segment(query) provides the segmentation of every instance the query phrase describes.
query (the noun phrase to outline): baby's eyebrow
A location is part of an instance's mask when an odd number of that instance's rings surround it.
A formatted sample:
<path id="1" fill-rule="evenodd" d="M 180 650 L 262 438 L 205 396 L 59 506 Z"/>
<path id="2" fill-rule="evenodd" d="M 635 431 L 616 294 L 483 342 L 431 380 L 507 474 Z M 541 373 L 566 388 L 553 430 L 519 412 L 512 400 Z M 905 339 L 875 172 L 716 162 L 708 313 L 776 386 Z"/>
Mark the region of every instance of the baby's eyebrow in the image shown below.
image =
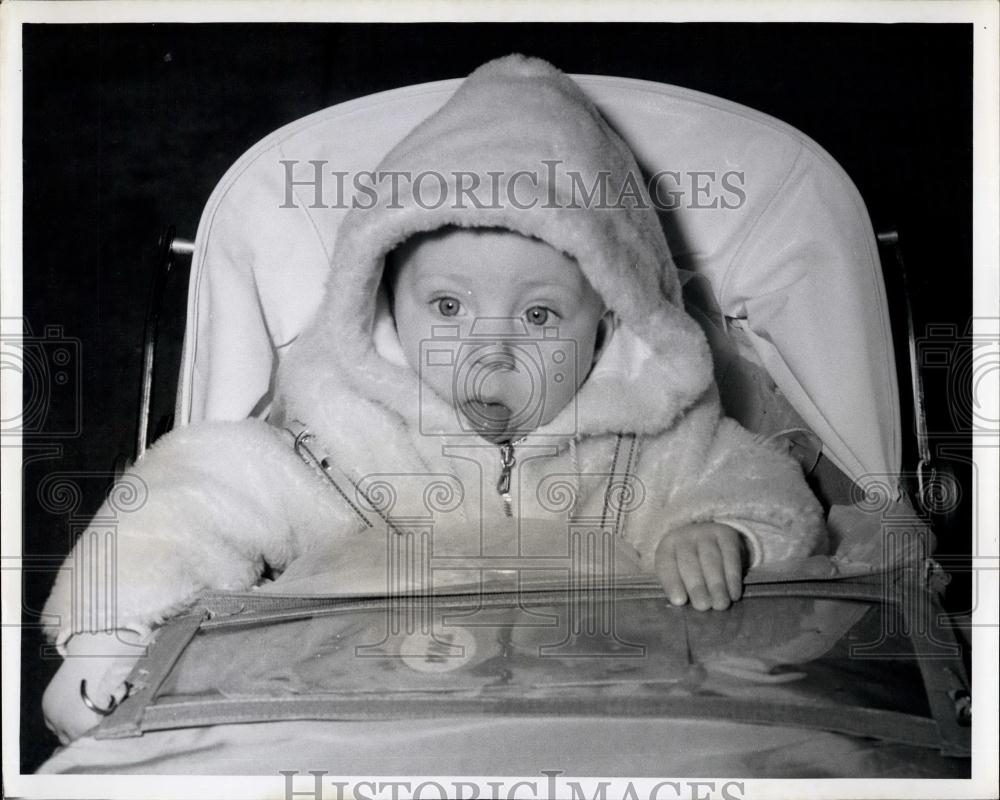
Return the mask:
<path id="1" fill-rule="evenodd" d="M 469 285 L 468 278 L 460 273 L 449 273 L 443 273 L 425 274 L 417 277 L 415 282 L 420 287 L 427 287 L 425 286 L 437 287 L 444 283 L 454 283 L 466 289 Z"/>
<path id="2" fill-rule="evenodd" d="M 553 292 L 563 294 L 569 294 L 577 298 L 581 296 L 581 292 L 576 287 L 568 286 L 564 284 L 551 282 L 543 280 L 537 281 L 529 281 L 520 282 L 520 287 L 523 293 L 543 291 L 547 290 Z"/>
<path id="3" fill-rule="evenodd" d="M 545 281 L 525 281 L 522 285 L 529 288 L 550 288 L 565 291 L 577 291 L 576 287 L 566 285 L 561 283 Z"/>

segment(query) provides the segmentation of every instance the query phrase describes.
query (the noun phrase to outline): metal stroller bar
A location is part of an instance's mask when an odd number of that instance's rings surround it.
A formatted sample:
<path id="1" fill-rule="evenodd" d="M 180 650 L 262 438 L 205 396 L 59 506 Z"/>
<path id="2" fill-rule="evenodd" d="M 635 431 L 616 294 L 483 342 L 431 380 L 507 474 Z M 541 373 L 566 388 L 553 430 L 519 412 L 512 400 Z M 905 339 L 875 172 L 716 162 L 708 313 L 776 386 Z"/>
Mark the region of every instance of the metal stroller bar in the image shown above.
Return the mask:
<path id="1" fill-rule="evenodd" d="M 157 247 L 158 261 L 144 326 L 143 365 L 138 422 L 134 461 L 141 459 L 145 452 L 148 444 L 152 398 L 153 375 L 155 360 L 159 319 L 162 310 L 165 287 L 169 276 L 174 266 L 176 256 L 191 256 L 194 251 L 194 242 L 176 236 L 174 226 L 168 226 L 161 235 Z"/>
<path id="2" fill-rule="evenodd" d="M 916 469 L 917 485 L 916 500 L 921 512 L 928 513 L 932 504 L 928 502 L 927 493 L 936 480 L 937 470 L 934 464 L 929 442 L 923 381 L 920 373 L 914 320 L 905 264 L 902 253 L 899 234 L 894 227 L 876 234 L 879 245 L 891 250 L 900 278 L 906 317 L 909 363 L 914 420 L 918 458 L 918 464 Z"/>

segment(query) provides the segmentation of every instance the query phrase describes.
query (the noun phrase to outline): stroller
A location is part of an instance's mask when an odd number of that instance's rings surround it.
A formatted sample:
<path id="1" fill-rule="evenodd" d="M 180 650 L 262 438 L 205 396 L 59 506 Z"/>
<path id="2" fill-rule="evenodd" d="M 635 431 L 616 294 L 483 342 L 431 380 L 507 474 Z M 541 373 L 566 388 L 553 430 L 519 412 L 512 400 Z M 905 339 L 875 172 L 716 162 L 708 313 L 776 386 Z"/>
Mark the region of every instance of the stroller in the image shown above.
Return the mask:
<path id="1" fill-rule="evenodd" d="M 819 146 L 786 124 L 731 102 L 665 84 L 603 76 L 573 76 L 633 151 L 644 173 L 665 176 L 672 189 L 659 214 L 676 263 L 682 272 L 686 306 L 708 335 L 725 412 L 762 438 L 782 441 L 799 460 L 827 513 L 832 554 L 748 573 L 745 599 L 723 617 L 667 607 L 658 586 L 645 579 L 593 585 L 595 594 L 614 599 L 612 634 L 604 603 L 583 603 L 544 583 L 514 594 L 481 586 L 399 606 L 396 598 L 299 597 L 277 593 L 209 593 L 186 615 L 164 626 L 131 680 L 136 690 L 89 736 L 60 751 L 42 768 L 44 772 L 276 773 L 300 754 L 302 770 L 318 765 L 351 773 L 437 773 L 525 774 L 553 762 L 569 773 L 635 775 L 721 773 L 767 777 L 958 777 L 969 774 L 971 693 L 959 645 L 942 619 L 931 529 L 924 519 L 935 490 L 929 463 L 922 463 L 915 488 L 902 482 L 900 410 L 890 324 L 878 248 L 864 204 L 844 171 Z M 166 234 L 147 336 L 137 458 L 148 444 L 157 307 L 165 273 L 191 255 L 187 321 L 173 425 L 268 415 L 273 374 L 319 304 L 339 224 L 347 210 L 329 175 L 371 169 L 402 136 L 451 97 L 460 80 L 405 87 L 333 106 L 285 126 L 258 143 L 231 167 L 208 201 L 194 243 Z M 295 661 L 296 642 L 333 642 L 320 665 Z M 428 649 L 406 650 L 420 625 L 429 625 Z M 551 665 L 573 663 L 573 681 L 559 681 Z M 629 742 L 610 754 L 608 741 Z"/>

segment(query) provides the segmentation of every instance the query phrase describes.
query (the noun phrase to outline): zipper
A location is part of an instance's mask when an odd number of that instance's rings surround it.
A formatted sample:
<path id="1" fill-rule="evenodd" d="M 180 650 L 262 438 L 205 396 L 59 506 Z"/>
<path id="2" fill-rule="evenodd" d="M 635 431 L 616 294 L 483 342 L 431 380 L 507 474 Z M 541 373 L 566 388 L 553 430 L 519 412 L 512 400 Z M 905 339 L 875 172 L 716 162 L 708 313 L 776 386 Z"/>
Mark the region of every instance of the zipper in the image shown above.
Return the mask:
<path id="1" fill-rule="evenodd" d="M 512 469 L 516 464 L 516 457 L 513 442 L 507 442 L 499 445 L 501 470 L 496 489 L 503 502 L 505 516 L 512 517 L 512 496 L 510 490 Z"/>

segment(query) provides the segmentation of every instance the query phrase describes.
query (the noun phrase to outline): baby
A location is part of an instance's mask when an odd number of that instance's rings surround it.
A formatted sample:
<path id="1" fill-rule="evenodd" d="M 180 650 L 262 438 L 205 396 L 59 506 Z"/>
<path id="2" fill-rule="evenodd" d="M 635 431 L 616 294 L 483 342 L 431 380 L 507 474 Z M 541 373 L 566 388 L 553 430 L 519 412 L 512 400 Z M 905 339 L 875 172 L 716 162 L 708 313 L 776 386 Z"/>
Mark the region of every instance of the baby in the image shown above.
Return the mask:
<path id="1" fill-rule="evenodd" d="M 723 610 L 740 597 L 745 569 L 763 563 L 810 555 L 823 545 L 822 513 L 796 462 L 722 416 L 700 327 L 683 310 L 676 270 L 631 152 L 573 81 L 545 62 L 519 56 L 489 62 L 472 74 L 438 112 L 416 128 L 384 159 L 379 172 L 399 176 L 438 175 L 439 192 L 426 193 L 427 182 L 405 180 L 377 184 L 375 203 L 366 203 L 347 214 L 338 233 L 326 295 L 313 321 L 286 355 L 274 382 L 274 402 L 266 422 L 207 423 L 179 429 L 162 438 L 132 470 L 149 495 L 142 507 L 120 519 L 115 539 L 115 595 L 78 545 L 44 609 L 52 623 L 48 634 L 68 656 L 101 653 L 114 659 L 67 658 L 42 699 L 47 720 L 63 741 L 78 737 L 101 719 L 92 708 L 120 701 L 136 644 L 207 589 L 244 590 L 259 584 L 266 568 L 279 577 L 262 590 L 325 594 L 334 591 L 386 591 L 386 537 L 399 533 L 400 520 L 434 518 L 431 567 L 434 585 L 485 572 L 496 556 L 565 552 L 570 525 L 588 524 L 614 541 L 620 567 L 657 575 L 673 604 Z M 78 631 L 72 612 L 104 621 L 96 627 L 119 630 L 115 653 L 104 640 Z M 607 202 L 581 200 L 579 188 L 607 180 Z M 466 559 L 466 571 L 434 570 L 433 558 Z"/>
<path id="2" fill-rule="evenodd" d="M 393 256 L 387 275 L 395 328 L 407 362 L 439 397 L 456 409 L 485 440 L 513 449 L 524 434 L 547 427 L 572 401 L 614 333 L 613 315 L 571 257 L 536 239 L 500 229 L 444 229 L 411 238 Z M 698 522 L 665 533 L 655 550 L 654 565 L 672 603 L 680 606 L 689 600 L 696 609 L 725 609 L 741 595 L 746 544 L 737 529 L 715 522 Z M 454 372 L 421 370 L 421 345 L 432 340 L 435 327 L 450 322 L 457 326 L 456 337 L 445 341 L 451 345 L 450 363 L 461 364 L 461 347 L 474 339 L 472 327 L 483 319 L 501 321 L 509 337 L 474 349 L 470 369 L 482 368 L 484 379 L 473 386 L 455 380 Z M 542 374 L 543 386 L 535 386 L 512 348 L 522 349 L 525 340 L 538 339 L 547 328 L 575 344 L 576 363 L 570 371 L 575 380 L 554 380 L 561 373 L 549 369 Z M 538 418 L 518 420 L 517 410 L 530 409 Z"/>

